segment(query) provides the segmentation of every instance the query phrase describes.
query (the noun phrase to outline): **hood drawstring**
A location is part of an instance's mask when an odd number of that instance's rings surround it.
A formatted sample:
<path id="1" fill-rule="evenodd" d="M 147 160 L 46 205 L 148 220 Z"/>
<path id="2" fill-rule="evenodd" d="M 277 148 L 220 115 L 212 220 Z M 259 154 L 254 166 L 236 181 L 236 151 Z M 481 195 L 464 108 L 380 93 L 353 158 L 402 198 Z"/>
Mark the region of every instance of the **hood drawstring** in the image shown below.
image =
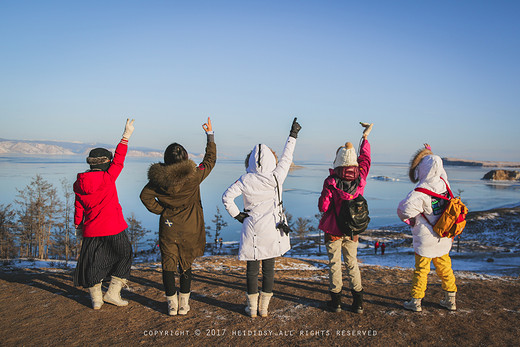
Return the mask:
<path id="1" fill-rule="evenodd" d="M 259 144 L 258 147 L 258 158 L 257 163 L 259 169 L 261 166 L 260 158 L 261 152 L 261 144 Z"/>

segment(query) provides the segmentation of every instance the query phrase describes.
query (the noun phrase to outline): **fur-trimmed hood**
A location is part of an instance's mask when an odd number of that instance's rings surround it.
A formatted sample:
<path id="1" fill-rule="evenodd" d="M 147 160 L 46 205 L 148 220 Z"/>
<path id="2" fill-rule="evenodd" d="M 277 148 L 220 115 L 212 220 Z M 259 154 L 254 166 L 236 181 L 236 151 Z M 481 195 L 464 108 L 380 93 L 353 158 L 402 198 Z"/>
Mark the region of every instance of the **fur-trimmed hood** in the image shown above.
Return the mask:
<path id="1" fill-rule="evenodd" d="M 441 193 L 446 191 L 446 184 L 439 178 L 442 178 L 447 181 L 447 175 L 444 169 L 441 157 L 432 153 L 431 150 L 423 149 L 418 151 L 411 161 L 409 175 L 413 183 L 417 183 L 417 187 L 425 188 L 431 190 L 440 194 Z"/>
<path id="2" fill-rule="evenodd" d="M 148 177 L 150 184 L 166 191 L 177 191 L 182 188 L 183 184 L 191 179 L 195 175 L 196 165 L 192 160 L 186 160 L 181 162 L 169 165 L 162 163 L 156 163 L 151 165 L 148 171 Z"/>
<path id="3" fill-rule="evenodd" d="M 429 155 L 432 155 L 433 153 L 432 151 L 426 148 L 421 148 L 423 149 L 420 149 L 415 153 L 410 161 L 409 170 L 409 176 L 410 180 L 414 183 L 416 183 L 419 181 L 419 177 L 417 176 L 416 169 L 419 164 L 423 158 Z"/>

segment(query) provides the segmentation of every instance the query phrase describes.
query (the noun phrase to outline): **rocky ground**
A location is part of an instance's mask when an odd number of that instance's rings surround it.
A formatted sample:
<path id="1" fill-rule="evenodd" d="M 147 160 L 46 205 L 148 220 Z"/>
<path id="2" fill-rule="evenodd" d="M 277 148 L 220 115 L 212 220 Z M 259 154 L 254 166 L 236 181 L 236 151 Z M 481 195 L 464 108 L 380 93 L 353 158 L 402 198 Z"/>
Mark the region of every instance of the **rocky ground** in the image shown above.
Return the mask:
<path id="1" fill-rule="evenodd" d="M 0 272 L 0 323 L 2 327 L 0 346 L 77 345 L 163 345 L 176 344 L 204 346 L 227 345 L 265 345 L 269 346 L 304 345 L 314 346 L 325 345 L 461 345 L 468 346 L 487 345 L 501 346 L 516 345 L 520 339 L 520 278 L 502 277 L 457 273 L 458 283 L 457 312 L 449 312 L 437 304 L 442 292 L 438 278 L 432 271 L 422 313 L 406 312 L 401 305 L 408 295 L 412 270 L 393 269 L 375 266 L 362 266 L 362 273 L 365 290 L 365 313 L 355 314 L 348 311 L 351 295 L 344 290 L 344 313 L 327 312 L 328 286 L 326 262 L 283 258 L 277 259 L 275 291 L 268 318 L 249 318 L 244 314 L 245 290 L 245 264 L 229 256 L 200 257 L 194 266 L 194 279 L 192 288 L 191 311 L 185 316 L 166 316 L 166 306 L 159 267 L 155 264 L 142 264 L 133 269 L 129 289 L 123 291 L 123 296 L 131 303 L 126 307 L 116 307 L 106 303 L 99 311 L 92 311 L 87 291 L 73 286 L 70 269 L 15 269 L 3 268 Z"/>
<path id="2" fill-rule="evenodd" d="M 295 240 L 295 250 L 292 256 L 277 259 L 274 296 L 271 303 L 269 317 L 251 319 L 245 315 L 245 262 L 238 261 L 234 255 L 200 257 L 195 263 L 192 287 L 191 311 L 185 316 L 167 316 L 159 263 L 150 262 L 135 263 L 128 289 L 123 290 L 123 297 L 129 300 L 128 307 L 116 307 L 106 303 L 99 312 L 92 309 L 87 291 L 73 286 L 72 269 L 23 266 L 5 262 L 0 271 L 0 346 L 81 345 L 168 345 L 175 344 L 204 346 L 227 345 L 305 346 L 366 345 L 415 345 L 514 346 L 520 341 L 520 277 L 496 276 L 457 271 L 457 312 L 449 312 L 438 304 L 442 291 L 439 280 L 433 270 L 430 275 L 428 288 L 421 313 L 407 312 L 401 307 L 409 292 L 413 269 L 362 264 L 361 269 L 365 294 L 365 312 L 357 315 L 347 310 L 352 299 L 348 289 L 344 288 L 344 312 L 334 313 L 326 311 L 326 302 L 329 298 L 327 262 L 323 258 L 303 259 L 301 255 L 314 253 L 317 244 Z M 461 244 L 462 252 L 504 253 L 513 255 L 518 253 L 519 208 L 506 208 L 471 214 Z M 396 227 L 369 231 L 363 236 L 366 246 L 376 239 L 385 239 L 393 247 L 408 247 L 412 241 L 407 228 Z"/>

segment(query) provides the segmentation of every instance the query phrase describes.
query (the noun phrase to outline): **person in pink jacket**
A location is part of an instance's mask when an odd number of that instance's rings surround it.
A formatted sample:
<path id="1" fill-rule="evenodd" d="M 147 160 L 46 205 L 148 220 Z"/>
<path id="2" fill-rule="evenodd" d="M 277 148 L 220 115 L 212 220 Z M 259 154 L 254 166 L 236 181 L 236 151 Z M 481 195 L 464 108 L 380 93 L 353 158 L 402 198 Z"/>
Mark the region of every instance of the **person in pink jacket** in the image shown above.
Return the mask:
<path id="1" fill-rule="evenodd" d="M 318 202 L 319 211 L 323 213 L 318 228 L 324 231 L 326 247 L 329 260 L 329 292 L 332 300 L 328 302 L 328 307 L 335 312 L 341 312 L 341 292 L 343 284 L 342 277 L 341 257 L 342 253 L 347 267 L 347 276 L 353 297 L 352 310 L 357 313 L 363 313 L 363 290 L 359 268 L 357 262 L 358 235 L 345 235 L 339 228 L 336 220 L 342 201 L 355 199 L 359 195 L 363 195 L 367 177 L 371 163 L 370 143 L 366 139 L 374 124 L 361 123 L 365 129 L 363 134 L 359 157 L 357 155 L 353 145 L 349 142 L 337 150 L 335 160 L 329 176 L 325 179 L 322 192 Z"/>

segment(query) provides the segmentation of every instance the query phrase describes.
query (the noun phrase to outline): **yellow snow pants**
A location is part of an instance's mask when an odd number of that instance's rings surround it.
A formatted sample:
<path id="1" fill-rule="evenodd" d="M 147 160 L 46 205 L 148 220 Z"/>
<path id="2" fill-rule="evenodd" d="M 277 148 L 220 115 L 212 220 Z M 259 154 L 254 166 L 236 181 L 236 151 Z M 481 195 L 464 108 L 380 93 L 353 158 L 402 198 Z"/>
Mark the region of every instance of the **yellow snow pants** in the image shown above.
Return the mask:
<path id="1" fill-rule="evenodd" d="M 432 258 L 423 257 L 415 253 L 415 269 L 413 279 L 411 294 L 413 298 L 421 299 L 424 298 L 427 285 L 427 278 L 430 271 L 430 264 L 433 260 L 437 275 L 440 277 L 442 284 L 442 289 L 451 292 L 456 292 L 457 288 L 455 284 L 455 277 L 451 265 L 451 259 L 448 253 L 440 257 Z"/>

